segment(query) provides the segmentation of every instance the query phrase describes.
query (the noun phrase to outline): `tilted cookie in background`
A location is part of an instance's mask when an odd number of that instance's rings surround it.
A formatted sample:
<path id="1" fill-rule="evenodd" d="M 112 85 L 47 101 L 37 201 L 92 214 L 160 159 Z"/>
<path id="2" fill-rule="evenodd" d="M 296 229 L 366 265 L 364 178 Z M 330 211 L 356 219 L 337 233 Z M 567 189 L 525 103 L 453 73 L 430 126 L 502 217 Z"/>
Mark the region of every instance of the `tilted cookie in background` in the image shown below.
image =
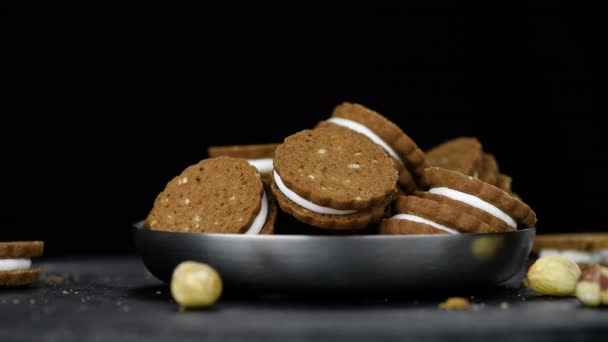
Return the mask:
<path id="1" fill-rule="evenodd" d="M 318 127 L 329 126 L 340 126 L 352 130 L 365 136 L 384 149 L 394 161 L 396 167 L 399 172 L 399 185 L 405 193 L 409 193 L 415 190 L 417 186 L 417 182 L 422 175 L 423 170 L 428 166 L 424 153 L 408 135 L 404 133 L 402 129 L 382 115 L 359 104 L 344 102 L 335 108 L 330 118 L 323 122 L 319 123 Z"/>

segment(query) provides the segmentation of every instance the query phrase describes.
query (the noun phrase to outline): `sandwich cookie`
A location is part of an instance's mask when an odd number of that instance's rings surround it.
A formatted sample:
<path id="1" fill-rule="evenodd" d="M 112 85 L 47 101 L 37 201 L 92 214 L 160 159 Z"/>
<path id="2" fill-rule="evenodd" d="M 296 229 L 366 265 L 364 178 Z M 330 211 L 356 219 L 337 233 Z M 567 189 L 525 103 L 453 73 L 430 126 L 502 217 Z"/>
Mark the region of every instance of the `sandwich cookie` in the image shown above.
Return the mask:
<path id="1" fill-rule="evenodd" d="M 213 158 L 223 156 L 246 159 L 251 165 L 253 165 L 264 178 L 269 177 L 272 173 L 273 163 L 272 159 L 274 154 L 274 151 L 279 144 L 271 144 L 242 145 L 224 146 L 212 146 L 208 148 L 208 154 L 210 158 Z"/>
<path id="2" fill-rule="evenodd" d="M 379 229 L 379 234 L 450 234 L 454 235 L 462 233 L 484 233 L 495 232 L 495 229 L 475 217 L 446 204 L 424 198 L 413 196 L 398 196 L 393 203 L 393 214 L 390 218 L 384 219 L 380 222 Z"/>
<path id="3" fill-rule="evenodd" d="M 497 232 L 502 232 L 515 231 L 516 229 L 510 226 L 504 221 L 492 215 L 485 211 L 457 200 L 455 200 L 449 197 L 428 192 L 422 192 L 418 191 L 413 194 L 414 196 L 426 199 L 445 204 L 455 209 L 459 210 L 475 217 L 481 221 L 486 223 L 492 227 Z"/>
<path id="4" fill-rule="evenodd" d="M 150 229 L 164 231 L 198 233 L 268 234 L 272 233 L 276 214 L 276 207 L 264 190 L 264 186 L 256 169 L 243 159 L 227 157 L 218 157 L 204 160 L 187 168 L 178 176 L 172 179 L 156 199 L 153 208 L 145 221 L 145 226 Z"/>
<path id="5" fill-rule="evenodd" d="M 407 135 L 395 124 L 380 114 L 361 105 L 345 102 L 335 108 L 330 118 L 322 123 L 318 126 L 334 125 L 343 127 L 364 135 L 384 150 L 395 162 L 395 166 L 399 172 L 399 178 L 398 182 L 403 191 L 408 193 L 415 190 L 417 179 L 421 177 L 424 169 L 428 166 L 423 151 L 419 149 L 415 142 Z"/>
<path id="6" fill-rule="evenodd" d="M 479 178 L 479 173 L 482 162 L 482 145 L 475 137 L 459 137 L 445 142 L 427 151 L 425 155 L 430 166 L 439 167 L 450 170 L 453 170 L 475 178 Z"/>
<path id="7" fill-rule="evenodd" d="M 461 173 L 436 167 L 425 169 L 424 178 L 424 182 L 429 188 L 428 192 L 434 194 L 444 196 L 484 211 L 493 216 L 505 222 L 506 224 L 515 229 L 519 226 L 526 228 L 534 227 L 537 221 L 536 215 L 528 205 L 497 187 Z"/>
<path id="8" fill-rule="evenodd" d="M 532 252 L 539 257 L 543 257 L 553 255 L 558 255 L 563 256 L 573 261 L 583 267 L 587 267 L 597 263 L 608 266 L 608 233 L 598 233 L 580 233 L 558 234 L 545 234 L 536 236 L 533 247 Z"/>
<path id="9" fill-rule="evenodd" d="M 40 270 L 31 268 L 31 258 L 43 256 L 44 243 L 40 241 L 29 241 L 27 242 L 0 242 L 0 286 L 22 286 L 32 284 L 39 278 Z"/>
<path id="10" fill-rule="evenodd" d="M 396 192 L 398 174 L 390 157 L 378 146 L 366 137 L 351 130 L 329 126 L 310 130 L 304 130 L 289 137 L 275 150 L 272 189 L 282 210 L 300 221 L 319 228 L 339 230 L 360 229 L 378 221 L 385 214 L 385 209 Z"/>

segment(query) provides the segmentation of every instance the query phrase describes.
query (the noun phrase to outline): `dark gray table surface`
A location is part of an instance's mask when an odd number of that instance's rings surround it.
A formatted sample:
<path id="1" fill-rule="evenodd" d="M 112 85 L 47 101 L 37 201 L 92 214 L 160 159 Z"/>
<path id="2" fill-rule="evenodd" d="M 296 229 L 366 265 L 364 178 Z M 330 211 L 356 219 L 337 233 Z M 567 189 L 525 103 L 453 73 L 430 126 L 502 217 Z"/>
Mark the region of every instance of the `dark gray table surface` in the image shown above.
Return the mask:
<path id="1" fill-rule="evenodd" d="M 44 272 L 38 284 L 30 288 L 0 289 L 0 341 L 149 341 L 250 340 L 366 340 L 370 339 L 399 340 L 411 339 L 430 341 L 449 339 L 472 341 L 528 340 L 532 341 L 579 340 L 608 340 L 608 309 L 592 309 L 581 307 L 576 298 L 547 298 L 538 296 L 528 289 L 506 288 L 476 289 L 419 293 L 379 294 L 322 295 L 318 294 L 266 295 L 253 294 L 248 291 L 230 291 L 211 309 L 180 313 L 166 286 L 148 273 L 142 263 L 135 257 L 93 258 L 47 260 L 39 263 Z M 463 295 L 471 298 L 473 306 L 467 311 L 446 311 L 438 309 L 438 303 L 451 295 Z"/>

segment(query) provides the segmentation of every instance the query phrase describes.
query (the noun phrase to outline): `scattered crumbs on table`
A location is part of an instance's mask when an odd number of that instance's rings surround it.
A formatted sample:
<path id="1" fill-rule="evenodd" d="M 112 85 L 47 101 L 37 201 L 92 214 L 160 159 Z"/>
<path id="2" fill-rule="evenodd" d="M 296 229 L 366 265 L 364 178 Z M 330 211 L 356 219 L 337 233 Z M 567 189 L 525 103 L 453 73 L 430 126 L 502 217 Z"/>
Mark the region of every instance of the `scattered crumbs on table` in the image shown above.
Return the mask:
<path id="1" fill-rule="evenodd" d="M 161 295 L 162 294 L 161 290 L 158 290 L 154 293 L 157 295 Z"/>
<path id="2" fill-rule="evenodd" d="M 61 292 L 65 295 L 71 294 L 70 293 L 70 292 L 66 290 L 64 290 Z"/>
<path id="3" fill-rule="evenodd" d="M 36 300 L 33 298 L 32 297 L 29 301 L 29 302 L 31 305 L 35 305 L 36 304 Z"/>
<path id="4" fill-rule="evenodd" d="M 123 312 L 129 312 L 131 311 L 131 307 L 129 306 L 122 306 L 121 309 Z"/>
<path id="5" fill-rule="evenodd" d="M 501 302 L 500 304 L 500 308 L 503 310 L 505 310 L 509 309 L 509 304 L 506 302 Z"/>
<path id="6" fill-rule="evenodd" d="M 12 304 L 20 304 L 20 300 L 15 298 L 15 299 L 12 300 Z"/>
<path id="7" fill-rule="evenodd" d="M 470 303 L 468 299 L 461 297 L 449 297 L 446 301 L 439 304 L 439 308 L 447 310 L 464 310 L 469 308 L 470 307 Z"/>

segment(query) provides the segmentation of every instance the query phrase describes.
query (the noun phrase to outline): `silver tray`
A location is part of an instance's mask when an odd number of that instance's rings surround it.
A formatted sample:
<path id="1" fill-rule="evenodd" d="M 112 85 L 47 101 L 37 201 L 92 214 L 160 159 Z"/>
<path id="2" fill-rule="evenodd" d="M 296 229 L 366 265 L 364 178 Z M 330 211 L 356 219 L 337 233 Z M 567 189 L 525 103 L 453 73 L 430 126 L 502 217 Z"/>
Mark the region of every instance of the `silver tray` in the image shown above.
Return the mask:
<path id="1" fill-rule="evenodd" d="M 520 280 L 535 236 L 535 229 L 526 229 L 505 233 L 446 235 L 370 235 L 348 236 L 272 235 L 258 236 L 227 234 L 174 233 L 148 230 L 140 223 L 132 228 L 137 250 L 149 271 L 160 280 L 169 282 L 174 268 L 182 261 L 189 260 L 205 262 L 218 270 L 226 286 L 244 288 L 252 290 L 299 290 L 340 291 L 380 289 L 390 289 L 442 287 L 476 287 L 497 285 Z"/>

